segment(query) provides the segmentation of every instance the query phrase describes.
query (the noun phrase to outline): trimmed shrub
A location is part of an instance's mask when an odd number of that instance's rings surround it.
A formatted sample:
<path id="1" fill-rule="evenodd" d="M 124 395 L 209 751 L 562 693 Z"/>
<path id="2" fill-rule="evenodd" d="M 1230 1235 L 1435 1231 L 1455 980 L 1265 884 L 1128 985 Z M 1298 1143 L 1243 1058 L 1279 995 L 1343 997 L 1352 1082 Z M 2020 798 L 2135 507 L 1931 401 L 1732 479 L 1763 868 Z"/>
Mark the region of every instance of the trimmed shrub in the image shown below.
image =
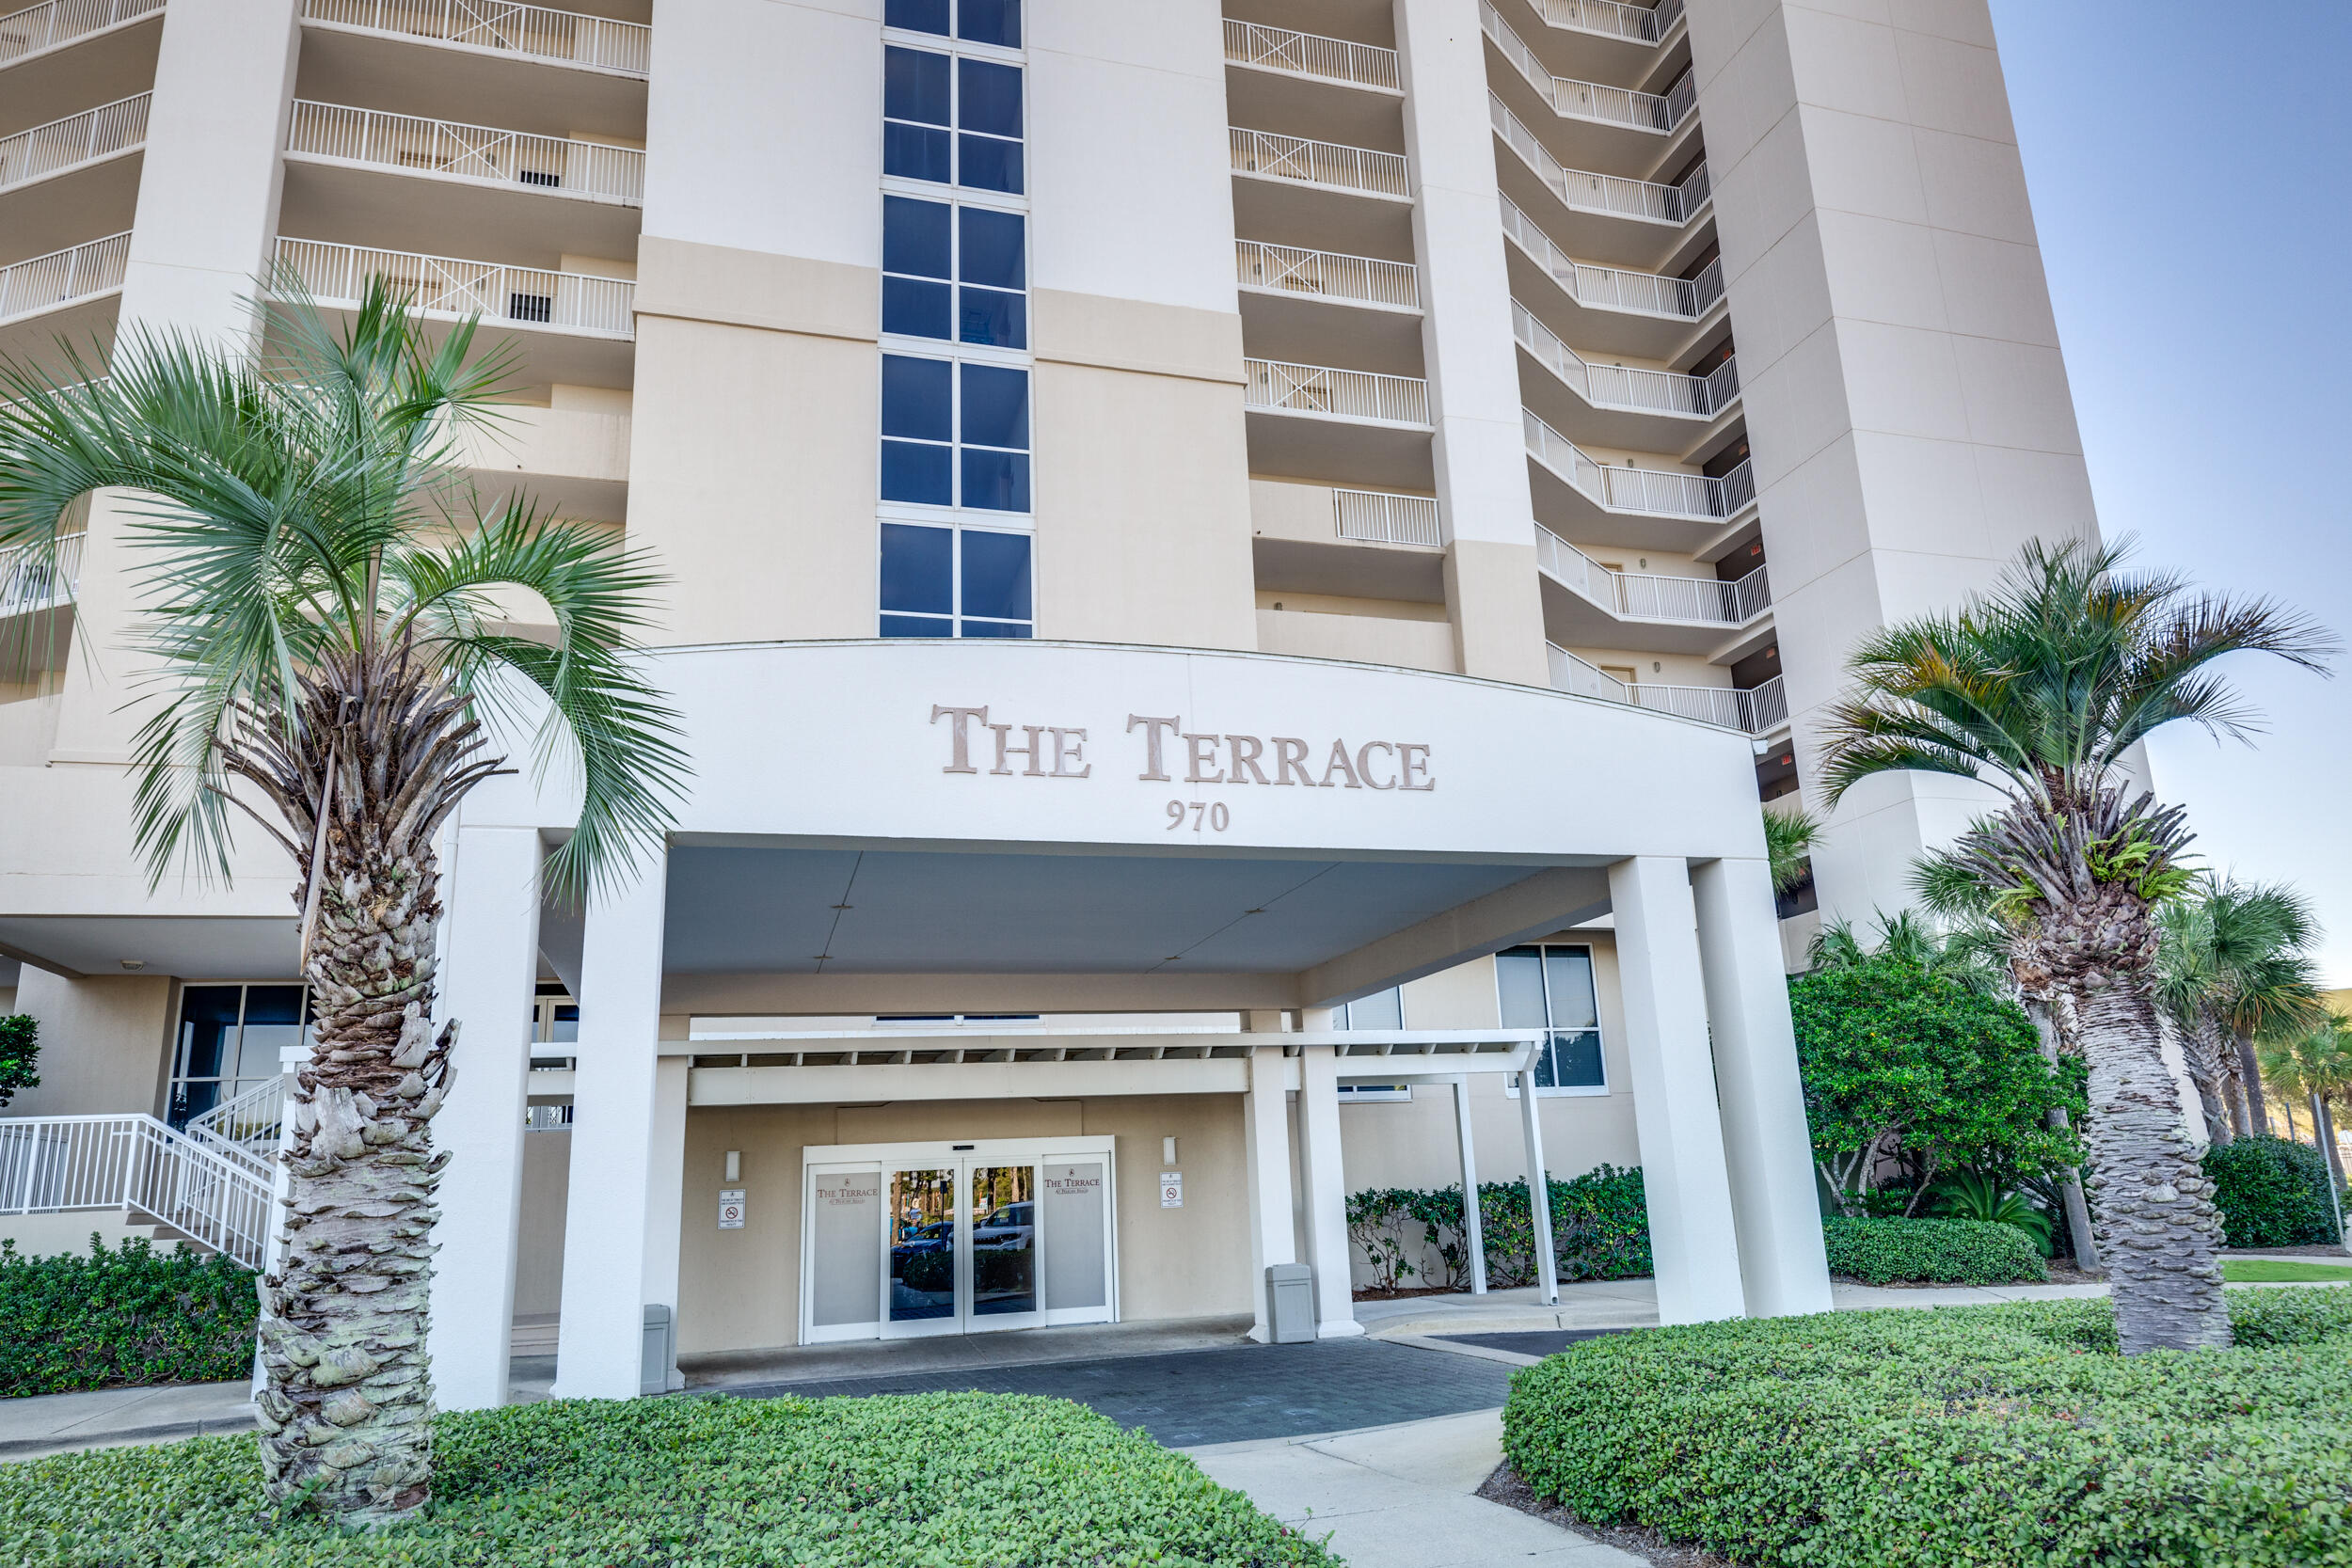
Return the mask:
<path id="1" fill-rule="evenodd" d="M 38 1086 L 40 1081 L 37 1073 L 39 1054 L 37 1020 L 29 1014 L 0 1015 L 0 1107 L 8 1106 L 17 1089 Z"/>
<path id="2" fill-rule="evenodd" d="M 278 1519 L 265 1508 L 254 1439 L 214 1437 L 0 1465 L 0 1561 L 38 1568 L 141 1562 L 193 1568 L 267 1562 L 274 1568 L 531 1564 L 557 1568 L 668 1564 L 735 1568 L 783 1562 L 816 1568 L 931 1568 L 934 1564 L 1338 1567 L 1318 1542 L 1259 1513 L 1245 1496 L 1216 1486 L 1191 1461 L 1072 1402 L 1027 1396 L 956 1393 L 818 1400 L 686 1398 L 628 1402 L 559 1402 L 437 1418 L 437 1469 L 432 1515 L 372 1534 L 350 1534 L 311 1517 Z"/>
<path id="3" fill-rule="evenodd" d="M 1505 1455 L 1534 1491 L 1595 1523 L 1636 1523 L 1734 1559 L 1809 1568 L 1942 1568 L 2013 1562 L 2069 1568 L 2122 1563 L 2248 1567 L 2352 1561 L 2352 1290 L 2232 1290 L 2237 1350 L 2120 1357 L 2106 1301 L 2072 1301 L 1745 1321 L 1608 1335 L 1515 1373 L 1504 1422 Z"/>
<path id="4" fill-rule="evenodd" d="M 1350 1236 L 1375 1273 L 1373 1289 L 1392 1289 L 1417 1276 L 1434 1286 L 1467 1289 L 1469 1275 L 1461 1188 L 1456 1185 L 1439 1189 L 1369 1190 L 1349 1196 L 1347 1212 Z M 1570 1180 L 1548 1179 L 1556 1262 L 1562 1281 L 1638 1277 L 1653 1272 L 1641 1170 L 1603 1164 Z M 1505 1183 L 1480 1183 L 1480 1210 L 1488 1281 L 1496 1289 L 1532 1284 L 1536 1276 L 1533 1220 L 1525 1180 Z"/>
<path id="5" fill-rule="evenodd" d="M 111 1251 L 93 1234 L 91 1253 L 36 1258 L 17 1256 L 12 1243 L 0 1243 L 0 1394 L 8 1397 L 113 1386 L 228 1380 L 246 1376 L 252 1369 L 258 1306 L 254 1274 L 224 1256 L 200 1257 L 183 1245 L 167 1254 L 137 1239 Z"/>
<path id="6" fill-rule="evenodd" d="M 2313 1146 L 2259 1133 L 2209 1148 L 2202 1159 L 2203 1171 L 2215 1185 L 2215 1199 L 2221 1212 L 2227 1244 L 2233 1247 L 2267 1247 L 2334 1243 L 2339 1241 L 2329 1193 L 2331 1178 L 2324 1153 Z"/>
<path id="7" fill-rule="evenodd" d="M 1958 1219 L 1928 1218 L 1830 1219 L 1823 1221 L 1830 1272 L 1877 1286 L 1901 1282 L 1931 1282 L 1984 1285 L 2044 1281 L 2048 1275 L 2034 1240 L 2022 1228 L 2004 1223 Z"/>

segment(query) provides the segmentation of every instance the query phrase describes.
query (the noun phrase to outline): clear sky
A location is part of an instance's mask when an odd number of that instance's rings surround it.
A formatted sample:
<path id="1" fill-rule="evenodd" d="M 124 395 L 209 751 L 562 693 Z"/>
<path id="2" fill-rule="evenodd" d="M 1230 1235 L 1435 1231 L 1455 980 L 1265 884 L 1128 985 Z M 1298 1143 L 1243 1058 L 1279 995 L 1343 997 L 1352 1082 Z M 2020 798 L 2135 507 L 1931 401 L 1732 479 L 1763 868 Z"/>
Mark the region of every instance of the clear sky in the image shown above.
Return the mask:
<path id="1" fill-rule="evenodd" d="M 2108 538 L 2137 535 L 2137 564 L 2173 568 L 2217 591 L 2278 596 L 2352 639 L 2352 5 L 2331 0 L 2256 7 L 2169 0 L 1991 0 L 2031 197 L 2103 530 Z M 2207 863 L 2246 876 L 2294 881 L 2312 897 L 2328 928 L 2322 959 L 2328 985 L 2352 987 L 2352 662 L 2325 681 L 2273 660 L 2235 655 L 2221 667 L 2264 711 L 2268 728 L 2252 749 L 2173 726 L 2152 742 L 2158 794 L 2187 804 Z"/>

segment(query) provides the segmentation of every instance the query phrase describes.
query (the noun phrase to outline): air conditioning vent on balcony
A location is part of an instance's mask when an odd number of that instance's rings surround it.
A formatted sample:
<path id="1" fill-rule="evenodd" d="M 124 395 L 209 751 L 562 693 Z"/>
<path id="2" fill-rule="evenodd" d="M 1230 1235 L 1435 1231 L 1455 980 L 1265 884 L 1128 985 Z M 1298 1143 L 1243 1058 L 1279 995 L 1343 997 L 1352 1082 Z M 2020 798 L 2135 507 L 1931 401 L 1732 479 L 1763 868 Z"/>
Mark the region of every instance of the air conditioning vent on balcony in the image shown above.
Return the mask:
<path id="1" fill-rule="evenodd" d="M 528 323 L 551 323 L 553 299 L 551 295 L 516 293 L 510 293 L 508 316 L 510 320 Z"/>

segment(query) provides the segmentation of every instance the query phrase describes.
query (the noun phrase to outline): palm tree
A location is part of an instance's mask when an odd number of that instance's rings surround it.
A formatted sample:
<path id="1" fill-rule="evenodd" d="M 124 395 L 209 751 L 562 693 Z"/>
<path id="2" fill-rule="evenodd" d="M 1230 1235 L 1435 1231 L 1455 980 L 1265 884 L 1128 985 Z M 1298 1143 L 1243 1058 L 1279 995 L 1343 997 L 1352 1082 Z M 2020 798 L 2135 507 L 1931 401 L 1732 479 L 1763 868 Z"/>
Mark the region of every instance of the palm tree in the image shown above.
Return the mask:
<path id="1" fill-rule="evenodd" d="M 2267 1111 L 2255 1039 L 2260 1035 L 2312 1029 L 2322 1022 L 2313 967 L 2305 951 L 2317 939 L 2318 926 L 2307 899 L 2291 887 L 2203 877 L 2189 895 L 2164 910 L 2157 967 L 2158 995 L 2177 1023 L 2214 1142 L 2266 1130 Z M 2230 1093 L 2233 1082 L 2243 1099 Z"/>
<path id="2" fill-rule="evenodd" d="M 1914 910 L 1901 910 L 1889 916 L 1881 911 L 1876 916 L 1880 941 L 1875 947 L 1868 945 L 1849 920 L 1829 921 L 1809 943 L 1808 961 L 1813 969 L 1851 967 L 1874 958 L 1892 958 L 1924 970 L 1984 994 L 1998 994 L 2011 990 L 2005 966 L 1995 963 L 1969 931 L 1947 932 Z"/>
<path id="3" fill-rule="evenodd" d="M 2352 1087 L 2352 1022 L 2328 1012 L 2310 1026 L 2290 1032 L 2274 1033 L 2263 1040 L 2259 1049 L 2265 1076 L 2284 1093 L 2306 1095 L 2313 1126 L 2314 1141 L 2326 1156 L 2338 1191 L 2345 1185 L 2345 1172 L 2334 1134 L 2332 1101 Z"/>
<path id="4" fill-rule="evenodd" d="M 583 796 L 577 829 L 546 867 L 554 893 L 576 899 L 660 841 L 686 770 L 671 711 L 630 663 L 655 575 L 596 529 L 553 521 L 518 498 L 485 514 L 458 477 L 455 435 L 490 419 L 511 357 L 472 355 L 470 320 L 435 344 L 380 278 L 341 332 L 299 297 L 269 311 L 274 349 L 250 357 L 176 336 L 124 333 L 103 375 L 74 362 L 75 384 L 0 362 L 0 544 L 47 548 L 59 515 L 80 497 L 116 486 L 148 498 L 127 536 L 143 560 L 140 648 L 151 660 L 155 701 L 135 741 L 135 843 L 155 879 L 172 865 L 226 877 L 234 811 L 280 847 L 297 867 L 302 964 L 315 1019 L 315 1047 L 291 1095 L 286 1236 L 278 1272 L 262 1278 L 262 1452 L 273 1494 L 367 1526 L 413 1513 L 427 1501 L 431 1471 L 426 1321 L 437 1187 L 451 1154 L 433 1150 L 429 1125 L 450 1091 L 455 1021 L 432 1033 L 440 899 L 437 837 L 469 790 L 504 767 L 485 718 L 537 713 L 536 764 L 567 763 Z M 552 633 L 524 636 L 495 620 L 494 590 L 529 589 L 552 610 Z"/>
<path id="5" fill-rule="evenodd" d="M 2000 791 L 2008 804 L 1961 835 L 1950 855 L 1986 892 L 1988 911 L 2012 932 L 2009 964 L 2023 994 L 2058 1006 L 2089 1068 L 2090 1114 L 2086 1131 L 2103 1258 L 2111 1277 L 2118 1332 L 2124 1352 L 2229 1344 L 2217 1212 L 2163 1059 L 2151 972 L 2157 947 L 2156 907 L 2189 882 L 2184 814 L 2127 786 L 2124 753 L 2158 727 L 2182 719 L 2241 738 L 2251 720 L 2209 665 L 2227 653 L 2254 649 L 2319 670 L 2335 643 L 2322 629 L 2272 605 L 2192 594 L 2179 578 L 2123 574 L 2119 551 L 2073 543 L 2027 546 L 1993 591 L 1972 596 L 1960 611 L 1893 624 L 1866 638 L 1848 661 L 1856 689 L 1826 710 L 1824 779 L 1832 804 L 1875 773 L 1920 771 L 1976 778 Z"/>
<path id="6" fill-rule="evenodd" d="M 1802 886 L 1810 870 L 1810 853 L 1822 829 L 1819 819 L 1800 808 L 1776 810 L 1767 807 L 1762 813 L 1770 873 L 1775 893 L 1786 895 Z"/>

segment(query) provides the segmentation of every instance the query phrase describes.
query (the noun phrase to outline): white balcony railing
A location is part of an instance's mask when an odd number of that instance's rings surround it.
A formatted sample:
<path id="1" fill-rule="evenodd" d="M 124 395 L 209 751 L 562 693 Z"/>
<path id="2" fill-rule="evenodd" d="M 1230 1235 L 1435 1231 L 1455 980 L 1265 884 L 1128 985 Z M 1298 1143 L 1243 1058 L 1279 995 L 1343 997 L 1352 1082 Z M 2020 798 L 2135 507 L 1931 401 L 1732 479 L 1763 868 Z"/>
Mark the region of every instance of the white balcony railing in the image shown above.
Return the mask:
<path id="1" fill-rule="evenodd" d="M 429 313 L 461 317 L 472 315 L 505 324 L 538 325 L 603 337 L 630 338 L 634 332 L 633 281 L 280 237 L 276 253 L 282 271 L 322 302 L 357 304 L 364 295 L 370 277 L 380 275 L 413 296 L 416 307 Z"/>
<path id="2" fill-rule="evenodd" d="M 1711 191 L 1708 167 L 1703 163 L 1677 185 L 1566 168 L 1501 101 L 1489 92 L 1492 129 L 1569 209 L 1682 228 L 1708 205 Z"/>
<path id="3" fill-rule="evenodd" d="M 1692 687 L 1626 683 L 1566 650 L 1547 643 L 1550 683 L 1554 689 L 1674 714 L 1756 736 L 1768 734 L 1787 721 L 1788 709 L 1781 677 L 1776 675 L 1752 689 Z"/>
<path id="4" fill-rule="evenodd" d="M 1335 528 L 1339 538 L 1382 544 L 1437 546 L 1442 544 L 1437 501 L 1429 497 L 1334 488 L 1332 492 Z"/>
<path id="5" fill-rule="evenodd" d="M 1584 308 L 1696 321 L 1724 297 L 1720 259 L 1711 261 L 1693 277 L 1681 278 L 1578 262 L 1567 256 L 1505 196 L 1500 198 L 1503 232 Z"/>
<path id="6" fill-rule="evenodd" d="M 650 33 L 649 25 L 530 5 L 503 4 L 494 0 L 304 0 L 303 16 L 309 20 L 471 47 L 509 52 L 542 59 L 602 69 L 642 77 L 648 73 Z"/>
<path id="7" fill-rule="evenodd" d="M 1410 197 L 1408 163 L 1405 155 L 1304 139 L 1244 128 L 1230 128 L 1231 163 L 1234 172 L 1396 198 Z"/>
<path id="8" fill-rule="evenodd" d="M 143 93 L 0 138 L 0 189 L 40 178 L 144 144 L 151 94 Z"/>
<path id="9" fill-rule="evenodd" d="M 1666 135 L 1678 128 L 1695 108 L 1695 87 L 1688 71 L 1663 96 L 1608 85 L 1556 76 L 1507 24 L 1491 0 L 1481 0 L 1481 23 L 1487 36 L 1519 74 L 1546 100 L 1559 116 Z"/>
<path id="10" fill-rule="evenodd" d="M 1735 357 L 1703 376 L 1639 368 L 1594 364 L 1584 360 L 1515 299 L 1512 304 L 1515 337 L 1521 347 L 1590 405 L 1689 418 L 1711 419 L 1736 401 L 1740 392 Z"/>
<path id="11" fill-rule="evenodd" d="M 1549 26 L 1653 44 L 1666 38 L 1684 13 L 1684 0 L 1661 0 L 1653 7 L 1621 3 L 1617 0 L 1535 0 L 1535 8 Z"/>
<path id="12" fill-rule="evenodd" d="M 56 538 L 54 552 L 44 558 L 24 546 L 0 552 L 0 618 L 33 612 L 70 601 L 77 588 L 86 538 L 85 533 L 72 533 Z"/>
<path id="13" fill-rule="evenodd" d="M 1523 409 L 1525 443 L 1529 454 L 1597 505 L 1614 511 L 1674 517 L 1721 519 L 1734 516 L 1756 498 L 1751 466 L 1745 461 L 1720 478 L 1684 472 L 1605 465 L 1584 452 L 1531 411 Z"/>
<path id="14" fill-rule="evenodd" d="M 1404 309 L 1419 309 L 1417 268 L 1408 263 L 1240 240 L 1235 246 L 1238 286 L 1248 290 Z"/>
<path id="15" fill-rule="evenodd" d="M 161 9 L 165 0 L 46 0 L 39 4 L 0 16 L 0 66 L 20 57 Z"/>
<path id="16" fill-rule="evenodd" d="M 563 196 L 642 204 L 645 153 L 640 150 L 297 100 L 289 136 L 288 151 L 389 166 L 419 173 L 519 185 Z"/>
<path id="17" fill-rule="evenodd" d="M 1427 428 L 1429 422 L 1425 383 L 1421 379 L 1254 358 L 1245 359 L 1247 407 L 1341 420 Z"/>
<path id="18" fill-rule="evenodd" d="M 181 1130 L 184 1135 L 232 1164 L 242 1165 L 266 1183 L 273 1178 L 283 1114 L 285 1079 L 282 1075 L 263 1080 L 231 1099 L 188 1119 Z"/>
<path id="19" fill-rule="evenodd" d="M 1593 561 L 1577 547 L 1539 525 L 1537 534 L 1539 568 L 1582 596 L 1623 619 L 1687 622 L 1727 626 L 1742 625 L 1772 604 L 1766 568 L 1761 567 L 1736 581 L 1614 571 Z"/>
<path id="20" fill-rule="evenodd" d="M 263 1263 L 275 1209 L 272 1181 L 150 1117 L 134 1114 L 0 1119 L 0 1214 L 119 1209 L 130 1219 L 166 1224 L 256 1270 Z"/>
<path id="21" fill-rule="evenodd" d="M 130 237 L 129 231 L 0 267 L 0 321 L 56 308 L 120 288 L 124 279 Z"/>
<path id="22" fill-rule="evenodd" d="M 1241 21 L 1225 18 L 1225 55 L 1230 63 L 1386 89 L 1401 88 L 1397 54 L 1393 50 Z"/>

